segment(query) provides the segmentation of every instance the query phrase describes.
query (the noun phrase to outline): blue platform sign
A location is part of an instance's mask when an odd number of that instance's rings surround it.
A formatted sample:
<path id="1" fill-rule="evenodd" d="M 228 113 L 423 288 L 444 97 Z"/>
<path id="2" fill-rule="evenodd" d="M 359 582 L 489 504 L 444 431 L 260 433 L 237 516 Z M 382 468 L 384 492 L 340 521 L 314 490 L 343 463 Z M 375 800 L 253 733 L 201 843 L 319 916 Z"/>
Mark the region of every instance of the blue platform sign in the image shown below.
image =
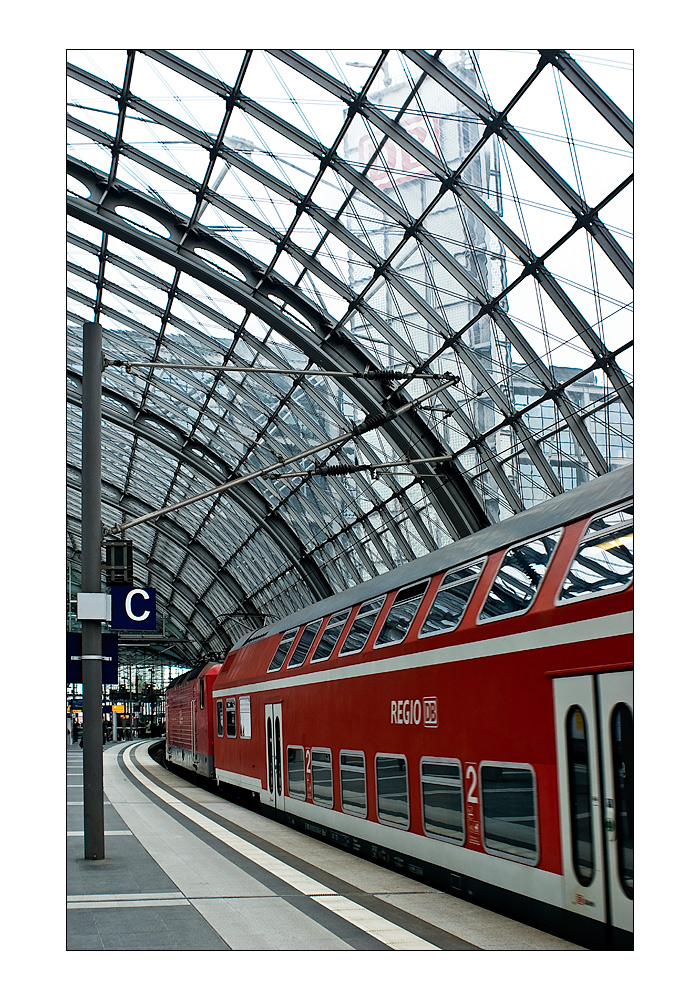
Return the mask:
<path id="1" fill-rule="evenodd" d="M 102 685 L 118 683 L 118 636 L 107 633 L 102 633 L 102 653 L 103 657 L 102 670 Z M 82 653 L 82 632 L 67 632 L 67 684 L 82 683 L 82 661 L 80 657 Z"/>
<path id="2" fill-rule="evenodd" d="M 146 631 L 153 631 L 157 630 L 156 619 L 156 590 L 152 588 L 117 586 L 111 588 L 112 609 L 111 628 L 116 629 Z"/>

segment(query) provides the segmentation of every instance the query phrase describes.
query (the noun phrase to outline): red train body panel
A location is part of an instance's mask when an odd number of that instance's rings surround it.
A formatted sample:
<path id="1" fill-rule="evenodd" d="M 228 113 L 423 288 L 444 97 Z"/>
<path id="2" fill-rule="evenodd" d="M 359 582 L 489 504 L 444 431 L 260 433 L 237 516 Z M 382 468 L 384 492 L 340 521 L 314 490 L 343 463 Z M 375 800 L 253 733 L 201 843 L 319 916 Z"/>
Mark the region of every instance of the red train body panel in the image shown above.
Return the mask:
<path id="1" fill-rule="evenodd" d="M 631 669 L 632 645 L 631 522 L 632 469 L 618 472 L 469 537 L 255 633 L 230 652 L 212 686 L 219 721 L 213 737 L 216 778 L 253 793 L 280 818 L 350 849 L 572 939 L 599 946 L 630 946 L 632 926 Z M 348 653 L 342 647 L 363 641 L 362 648 Z"/>
<path id="2" fill-rule="evenodd" d="M 213 739 L 215 706 L 212 696 L 214 682 L 221 668 L 221 663 L 207 663 L 177 678 L 166 691 L 166 760 L 209 777 L 214 777 L 215 772 Z"/>

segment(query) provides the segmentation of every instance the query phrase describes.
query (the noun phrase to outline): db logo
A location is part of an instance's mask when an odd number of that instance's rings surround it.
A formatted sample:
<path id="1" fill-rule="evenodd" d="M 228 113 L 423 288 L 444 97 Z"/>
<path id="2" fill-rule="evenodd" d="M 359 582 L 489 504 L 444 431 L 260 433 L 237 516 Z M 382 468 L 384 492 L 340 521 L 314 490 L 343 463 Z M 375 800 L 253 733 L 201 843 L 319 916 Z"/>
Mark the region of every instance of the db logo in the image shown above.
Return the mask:
<path id="1" fill-rule="evenodd" d="M 424 725 L 428 727 L 438 727 L 438 715 L 437 698 L 423 698 L 423 715 Z"/>

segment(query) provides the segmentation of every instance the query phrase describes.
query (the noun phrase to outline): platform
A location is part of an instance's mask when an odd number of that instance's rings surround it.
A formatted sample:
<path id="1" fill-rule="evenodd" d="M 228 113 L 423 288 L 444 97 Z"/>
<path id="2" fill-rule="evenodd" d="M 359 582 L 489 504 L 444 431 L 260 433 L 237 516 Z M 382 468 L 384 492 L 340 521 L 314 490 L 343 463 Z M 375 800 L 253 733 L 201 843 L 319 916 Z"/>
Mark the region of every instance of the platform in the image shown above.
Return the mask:
<path id="1" fill-rule="evenodd" d="M 105 859 L 97 862 L 83 859 L 82 751 L 77 744 L 67 748 L 67 951 L 203 951 L 333 951 L 582 950 L 572 944 L 439 891 L 322 843 L 189 783 L 161 767 L 148 755 L 149 741 L 108 744 L 104 750 Z"/>

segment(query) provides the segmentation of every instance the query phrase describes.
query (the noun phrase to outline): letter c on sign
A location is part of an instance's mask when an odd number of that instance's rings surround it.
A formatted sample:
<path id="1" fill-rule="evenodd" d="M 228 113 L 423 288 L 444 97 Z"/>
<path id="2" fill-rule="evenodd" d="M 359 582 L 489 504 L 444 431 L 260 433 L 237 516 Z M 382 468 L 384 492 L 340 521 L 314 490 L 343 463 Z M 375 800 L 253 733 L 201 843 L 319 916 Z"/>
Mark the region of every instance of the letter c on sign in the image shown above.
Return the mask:
<path id="1" fill-rule="evenodd" d="M 126 613 L 131 620 L 136 621 L 144 621 L 149 615 L 149 611 L 147 607 L 141 615 L 136 615 L 132 609 L 132 600 L 135 595 L 140 595 L 145 601 L 149 601 L 149 595 L 144 589 L 133 589 L 126 595 L 125 606 Z"/>

